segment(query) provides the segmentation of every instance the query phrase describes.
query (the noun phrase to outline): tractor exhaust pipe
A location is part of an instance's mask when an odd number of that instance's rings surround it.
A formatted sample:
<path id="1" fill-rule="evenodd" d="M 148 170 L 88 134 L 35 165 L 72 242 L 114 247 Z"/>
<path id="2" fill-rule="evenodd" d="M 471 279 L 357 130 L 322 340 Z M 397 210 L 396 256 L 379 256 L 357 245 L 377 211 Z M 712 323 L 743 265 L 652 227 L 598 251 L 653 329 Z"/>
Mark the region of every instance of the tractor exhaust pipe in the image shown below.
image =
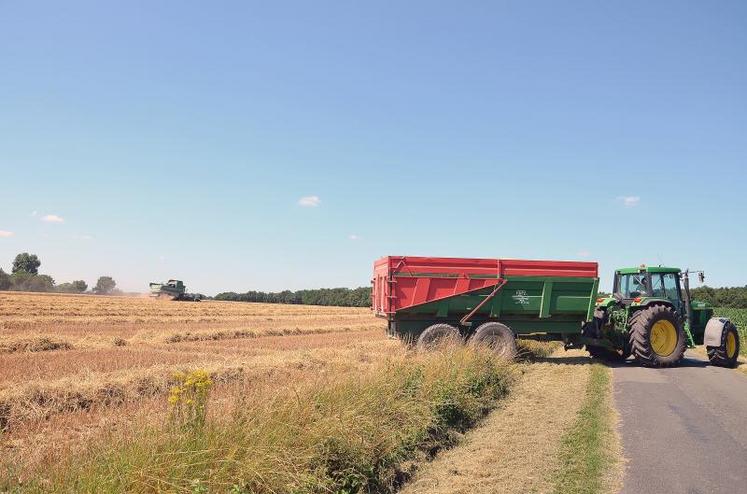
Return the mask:
<path id="1" fill-rule="evenodd" d="M 681 276 L 684 287 L 684 291 L 683 296 L 686 307 L 687 320 L 688 328 L 692 328 L 693 319 L 693 315 L 692 311 L 690 291 L 689 280 L 689 270 L 687 270 L 683 272 L 682 271 Z"/>

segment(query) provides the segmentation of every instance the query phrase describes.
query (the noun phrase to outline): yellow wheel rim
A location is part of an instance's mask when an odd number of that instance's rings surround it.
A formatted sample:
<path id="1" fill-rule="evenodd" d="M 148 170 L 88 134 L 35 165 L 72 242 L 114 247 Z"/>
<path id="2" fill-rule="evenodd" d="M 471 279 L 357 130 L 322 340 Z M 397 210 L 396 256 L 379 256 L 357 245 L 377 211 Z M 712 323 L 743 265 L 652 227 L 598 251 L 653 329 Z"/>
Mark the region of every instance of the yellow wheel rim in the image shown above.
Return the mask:
<path id="1" fill-rule="evenodd" d="M 651 349 L 658 355 L 662 357 L 668 356 L 674 352 L 677 344 L 677 331 L 674 325 L 669 320 L 660 320 L 653 324 L 650 335 Z"/>
<path id="2" fill-rule="evenodd" d="M 736 338 L 733 332 L 727 332 L 726 341 L 726 353 L 728 358 L 733 358 L 736 353 Z"/>

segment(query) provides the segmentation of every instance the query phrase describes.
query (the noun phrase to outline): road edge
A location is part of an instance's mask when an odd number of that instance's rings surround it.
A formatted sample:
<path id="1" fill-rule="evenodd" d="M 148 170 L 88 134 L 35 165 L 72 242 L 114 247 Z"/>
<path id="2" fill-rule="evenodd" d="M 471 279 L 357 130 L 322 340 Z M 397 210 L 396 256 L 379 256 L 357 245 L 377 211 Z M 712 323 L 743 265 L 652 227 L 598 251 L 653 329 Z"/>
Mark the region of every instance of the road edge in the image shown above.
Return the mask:
<path id="1" fill-rule="evenodd" d="M 619 427 L 619 415 L 614 405 L 613 390 L 612 369 L 596 362 L 592 367 L 583 403 L 572 426 L 562 437 L 559 455 L 559 468 L 553 475 L 553 492 L 565 494 L 574 493 L 584 494 L 609 493 L 618 492 L 622 486 L 623 470 L 622 448 Z"/>

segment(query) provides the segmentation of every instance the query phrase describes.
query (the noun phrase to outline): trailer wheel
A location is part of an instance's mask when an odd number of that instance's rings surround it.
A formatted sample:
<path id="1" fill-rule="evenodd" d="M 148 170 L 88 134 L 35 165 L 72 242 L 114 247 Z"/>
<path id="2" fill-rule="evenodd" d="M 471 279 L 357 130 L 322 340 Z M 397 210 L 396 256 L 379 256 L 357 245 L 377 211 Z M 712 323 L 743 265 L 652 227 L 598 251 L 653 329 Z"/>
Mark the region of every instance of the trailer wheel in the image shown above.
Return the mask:
<path id="1" fill-rule="evenodd" d="M 487 322 L 480 325 L 476 330 L 470 341 L 473 346 L 485 346 L 489 348 L 499 357 L 510 359 L 514 358 L 517 352 L 516 339 L 512 331 L 506 325 L 496 322 Z"/>
<path id="2" fill-rule="evenodd" d="M 439 323 L 427 327 L 420 335 L 417 340 L 417 348 L 420 350 L 429 350 L 444 344 L 453 344 L 461 341 L 461 336 L 458 330 L 449 324 Z"/>
<path id="3" fill-rule="evenodd" d="M 723 325 L 721 336 L 721 342 L 720 346 L 708 346 L 706 347 L 709 360 L 712 365 L 716 366 L 732 368 L 736 365 L 740 347 L 740 342 L 739 335 L 734 324 L 727 320 Z"/>
<path id="4" fill-rule="evenodd" d="M 643 365 L 649 367 L 666 367 L 676 365 L 681 361 L 684 356 L 686 345 L 685 335 L 682 321 L 673 308 L 662 305 L 654 305 L 638 311 L 631 317 L 630 330 L 630 342 L 633 355 Z"/>

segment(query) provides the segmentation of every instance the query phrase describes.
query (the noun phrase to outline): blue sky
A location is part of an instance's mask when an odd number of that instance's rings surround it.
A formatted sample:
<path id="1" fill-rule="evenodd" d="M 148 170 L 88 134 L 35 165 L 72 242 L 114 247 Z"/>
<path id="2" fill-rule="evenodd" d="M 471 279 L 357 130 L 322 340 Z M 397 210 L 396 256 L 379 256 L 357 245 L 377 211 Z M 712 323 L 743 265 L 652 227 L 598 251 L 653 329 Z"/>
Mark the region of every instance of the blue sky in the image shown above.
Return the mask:
<path id="1" fill-rule="evenodd" d="M 0 266 L 7 271 L 17 251 L 38 253 L 43 270 L 59 282 L 112 275 L 125 290 L 144 291 L 148 282 L 177 276 L 196 292 L 271 290 L 367 285 L 373 259 L 387 254 L 599 260 L 605 288 L 615 266 L 661 263 L 707 270 L 709 285 L 745 285 L 747 274 L 743 251 L 747 240 L 747 2 L 259 2 L 5 2 L 0 6 Z"/>

